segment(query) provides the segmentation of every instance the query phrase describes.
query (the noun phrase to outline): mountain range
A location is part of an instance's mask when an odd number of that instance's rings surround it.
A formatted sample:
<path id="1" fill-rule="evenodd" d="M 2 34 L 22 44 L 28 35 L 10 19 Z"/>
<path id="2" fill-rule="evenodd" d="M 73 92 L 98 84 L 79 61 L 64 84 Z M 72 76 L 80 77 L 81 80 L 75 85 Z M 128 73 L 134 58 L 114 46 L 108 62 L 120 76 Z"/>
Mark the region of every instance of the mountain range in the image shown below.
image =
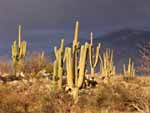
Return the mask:
<path id="1" fill-rule="evenodd" d="M 122 29 L 120 30 L 119 30 L 111 32 L 99 37 L 97 37 L 92 41 L 94 41 L 94 45 L 96 48 L 97 43 L 100 42 L 102 46 L 101 47 L 102 52 L 101 53 L 103 52 L 105 48 L 111 48 L 114 52 L 114 60 L 117 67 L 117 69 L 119 72 L 122 71 L 122 66 L 123 64 L 127 64 L 128 62 L 129 56 L 134 62 L 136 67 L 140 65 L 140 59 L 139 46 L 141 43 L 150 41 L 150 31 L 142 30 L 126 29 Z"/>

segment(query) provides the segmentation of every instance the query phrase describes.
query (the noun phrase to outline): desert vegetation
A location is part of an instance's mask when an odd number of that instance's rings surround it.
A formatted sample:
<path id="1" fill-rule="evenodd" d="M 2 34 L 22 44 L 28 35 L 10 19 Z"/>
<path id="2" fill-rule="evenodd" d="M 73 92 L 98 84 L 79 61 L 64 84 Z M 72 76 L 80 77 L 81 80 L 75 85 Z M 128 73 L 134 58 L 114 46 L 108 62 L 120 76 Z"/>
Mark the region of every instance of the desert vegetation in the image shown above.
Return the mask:
<path id="1" fill-rule="evenodd" d="M 136 73 L 137 72 L 133 62 L 131 58 L 126 58 L 129 59 L 128 65 L 122 64 L 123 71 L 120 75 L 116 71 L 116 67 L 114 63 L 114 54 L 113 49 L 107 47 L 102 54 L 100 42 L 95 49 L 93 42 L 93 35 L 92 31 L 90 37 L 90 42 L 86 42 L 82 44 L 79 41 L 79 22 L 76 20 L 74 36 L 73 40 L 72 47 L 64 47 L 65 40 L 63 38 L 60 42 L 60 47 L 54 47 L 54 52 L 55 58 L 52 62 L 49 57 L 43 52 L 38 52 L 27 54 L 27 48 L 28 46 L 26 41 L 22 41 L 22 30 L 19 24 L 18 36 L 18 40 L 13 42 L 11 49 L 12 49 L 11 62 L 4 58 L 0 58 L 0 113 L 150 113 L 150 78 L 147 76 L 137 76 Z M 141 50 L 142 60 L 141 58 L 142 63 L 141 66 L 145 66 L 146 62 L 146 72 L 149 73 L 150 72 L 149 63 L 150 56 L 149 46 L 142 46 Z M 99 65 L 99 72 L 95 72 L 95 68 Z M 145 69 L 145 67 L 140 67 L 140 69 Z M 91 68 L 88 70 L 87 65 Z"/>
<path id="2" fill-rule="evenodd" d="M 145 42 L 141 44 L 140 44 L 139 48 L 140 47 L 139 53 L 140 51 L 141 58 L 140 63 L 141 61 L 141 64 L 139 68 L 139 71 L 144 72 L 142 73 L 149 74 L 150 72 L 150 42 Z"/>

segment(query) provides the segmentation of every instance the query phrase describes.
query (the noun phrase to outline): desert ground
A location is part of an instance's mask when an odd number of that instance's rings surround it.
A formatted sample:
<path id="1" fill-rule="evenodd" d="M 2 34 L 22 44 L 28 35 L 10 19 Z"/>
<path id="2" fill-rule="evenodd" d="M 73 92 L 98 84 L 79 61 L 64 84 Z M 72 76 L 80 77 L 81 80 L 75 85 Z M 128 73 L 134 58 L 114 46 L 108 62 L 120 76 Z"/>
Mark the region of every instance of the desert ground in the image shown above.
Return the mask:
<path id="1" fill-rule="evenodd" d="M 150 77 L 148 76 L 136 76 L 135 78 L 131 78 L 127 79 L 122 76 L 117 76 L 117 75 L 110 80 L 109 81 L 105 80 L 103 80 L 102 76 L 96 75 L 95 76 L 95 80 L 98 84 L 97 83 L 96 87 L 91 88 L 88 87 L 84 89 L 80 90 L 79 98 L 78 102 L 74 104 L 72 96 L 67 92 L 64 91 L 64 90 L 52 92 L 50 84 L 51 80 L 44 78 L 40 79 L 34 78 L 30 81 L 25 79 L 6 82 L 7 83 L 1 83 L 0 86 L 0 113 L 149 113 L 150 111 Z"/>

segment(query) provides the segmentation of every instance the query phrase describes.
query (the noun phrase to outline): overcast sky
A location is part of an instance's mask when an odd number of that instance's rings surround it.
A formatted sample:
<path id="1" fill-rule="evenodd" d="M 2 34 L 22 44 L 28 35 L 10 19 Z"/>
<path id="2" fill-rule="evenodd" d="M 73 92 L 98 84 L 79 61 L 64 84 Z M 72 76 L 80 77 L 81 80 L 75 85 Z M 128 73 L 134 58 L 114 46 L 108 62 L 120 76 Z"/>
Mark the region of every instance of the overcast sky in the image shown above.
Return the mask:
<path id="1" fill-rule="evenodd" d="M 81 26 L 84 29 L 99 29 L 97 30 L 111 29 L 119 27 L 128 27 L 145 28 L 149 28 L 150 26 L 150 0 L 0 0 L 0 33 L 3 34 L 10 32 L 14 32 L 16 29 L 18 24 L 22 24 L 26 30 L 34 30 L 39 29 L 37 30 L 58 29 L 68 29 L 72 28 L 75 19 L 77 18 L 80 20 Z"/>

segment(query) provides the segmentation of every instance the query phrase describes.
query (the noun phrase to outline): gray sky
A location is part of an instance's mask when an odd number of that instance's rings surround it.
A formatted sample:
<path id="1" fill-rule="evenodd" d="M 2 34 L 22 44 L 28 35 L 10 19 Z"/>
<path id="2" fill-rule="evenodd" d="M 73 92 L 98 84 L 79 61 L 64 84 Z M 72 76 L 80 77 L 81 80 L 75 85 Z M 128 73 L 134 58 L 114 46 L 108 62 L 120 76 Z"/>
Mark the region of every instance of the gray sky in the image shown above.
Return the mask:
<path id="1" fill-rule="evenodd" d="M 8 32 L 15 32 L 19 23 L 23 25 L 26 29 L 27 30 L 32 30 L 39 29 L 43 30 L 50 29 L 68 29 L 73 27 L 73 24 L 76 17 L 80 20 L 81 26 L 84 29 L 93 29 L 104 30 L 111 29 L 119 27 L 128 27 L 145 28 L 149 28 L 150 26 L 150 0 L 0 0 L 0 34 L 4 34 Z"/>

